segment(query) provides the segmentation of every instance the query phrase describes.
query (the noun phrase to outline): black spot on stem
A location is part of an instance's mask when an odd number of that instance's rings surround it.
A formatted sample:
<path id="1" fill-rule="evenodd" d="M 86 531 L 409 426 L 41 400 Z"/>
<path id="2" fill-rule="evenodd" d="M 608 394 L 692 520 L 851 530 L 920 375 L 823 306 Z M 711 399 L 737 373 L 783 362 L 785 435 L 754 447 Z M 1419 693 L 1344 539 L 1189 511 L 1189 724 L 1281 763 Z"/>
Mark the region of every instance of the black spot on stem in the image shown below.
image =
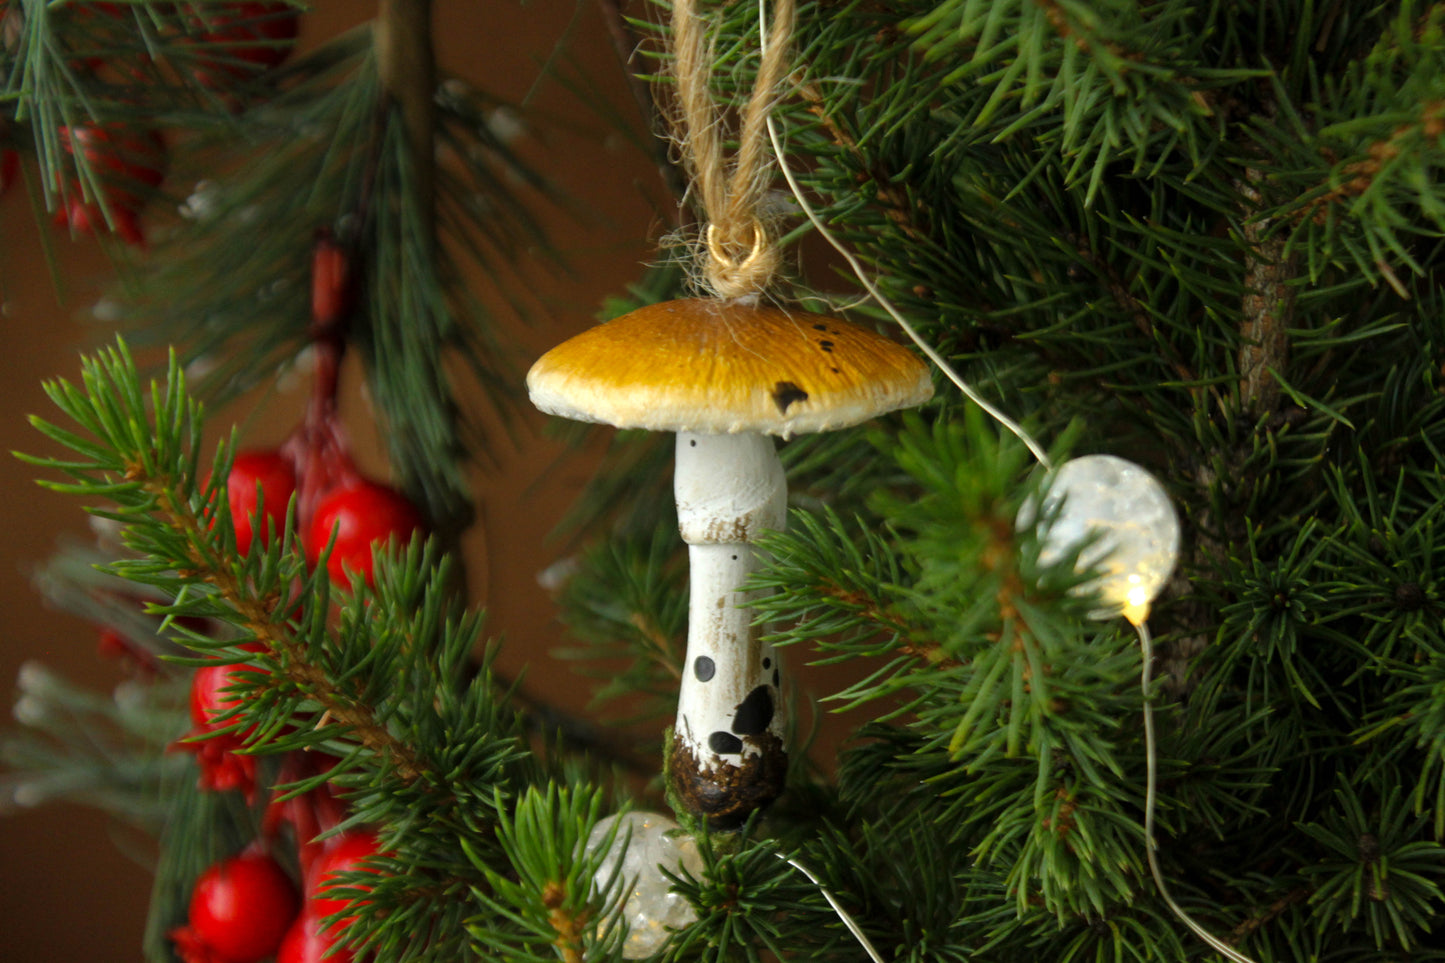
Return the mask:
<path id="1" fill-rule="evenodd" d="M 774 713 L 774 705 L 769 686 L 763 685 L 755 687 L 738 707 L 731 727 L 734 733 L 741 735 L 758 735 L 764 732 L 771 723 Z"/>
<path id="2" fill-rule="evenodd" d="M 742 752 L 743 744 L 741 740 L 731 733 L 720 731 L 715 731 L 708 736 L 708 747 L 714 752 L 720 754 L 737 754 Z"/>

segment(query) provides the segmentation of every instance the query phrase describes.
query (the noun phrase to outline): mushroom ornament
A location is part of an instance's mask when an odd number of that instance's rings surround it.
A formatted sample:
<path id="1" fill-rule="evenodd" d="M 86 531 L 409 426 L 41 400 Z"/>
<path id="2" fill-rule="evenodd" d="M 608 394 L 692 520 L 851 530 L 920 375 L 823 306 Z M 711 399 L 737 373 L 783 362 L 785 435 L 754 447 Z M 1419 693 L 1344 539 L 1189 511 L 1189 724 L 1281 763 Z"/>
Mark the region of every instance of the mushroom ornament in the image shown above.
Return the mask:
<path id="1" fill-rule="evenodd" d="M 764 530 L 781 530 L 786 524 L 786 479 L 772 438 L 849 427 L 888 411 L 921 404 L 933 394 L 927 366 L 906 349 L 873 332 L 835 318 L 758 304 L 754 298 L 733 299 L 685 299 L 648 306 L 588 330 L 551 350 L 536 362 L 526 378 L 531 399 L 541 411 L 572 419 L 676 433 L 675 494 L 681 535 L 689 547 L 690 587 L 688 643 L 667 777 L 674 795 L 688 810 L 719 828 L 734 827 L 781 792 L 787 771 L 778 655 L 755 634 L 742 586 L 759 563 L 752 544 Z"/>

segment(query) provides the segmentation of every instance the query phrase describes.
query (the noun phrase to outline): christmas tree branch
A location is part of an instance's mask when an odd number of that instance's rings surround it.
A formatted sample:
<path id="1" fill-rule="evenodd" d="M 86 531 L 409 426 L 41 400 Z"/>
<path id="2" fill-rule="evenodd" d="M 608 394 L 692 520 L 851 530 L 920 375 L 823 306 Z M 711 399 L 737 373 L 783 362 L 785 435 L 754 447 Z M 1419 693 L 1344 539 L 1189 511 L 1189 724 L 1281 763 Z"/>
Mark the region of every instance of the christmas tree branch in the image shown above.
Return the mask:
<path id="1" fill-rule="evenodd" d="M 176 574 L 183 580 L 204 582 L 214 587 L 220 600 L 235 610 L 238 625 L 247 633 L 248 641 L 258 643 L 279 656 L 285 677 L 301 686 L 323 709 L 322 719 L 332 719 L 353 733 L 361 744 L 389 761 L 402 781 L 416 782 L 425 770 L 412 749 L 381 725 L 370 707 L 336 687 L 324 671 L 308 659 L 307 648 L 276 617 L 288 603 L 278 590 L 258 598 L 233 566 L 224 565 L 205 546 L 213 544 L 214 515 L 208 525 L 188 501 L 181 500 L 176 493 L 184 489 L 186 480 L 167 473 L 149 470 L 143 457 L 135 454 L 125 460 L 125 479 L 136 484 L 154 501 L 156 518 L 182 536 L 192 551 Z"/>
<path id="2" fill-rule="evenodd" d="M 444 692 L 460 679 L 481 625 L 476 617 L 452 618 L 446 566 L 416 540 L 399 565 L 378 559 L 375 591 L 358 590 L 336 611 L 324 561 L 309 573 L 289 533 L 266 550 L 237 555 L 224 485 L 198 486 L 201 408 L 188 397 L 174 355 L 163 387 L 153 385 L 149 397 L 141 391 L 133 360 L 124 345 L 84 362 L 83 390 L 61 381 L 46 385 L 53 400 L 95 439 L 34 419 L 44 434 L 82 456 L 78 461 L 23 456 L 34 464 L 62 470 L 76 481 L 46 483 L 59 490 L 111 499 L 119 507 L 103 513 L 125 523 L 125 542 L 135 554 L 108 566 L 118 576 L 151 585 L 175 601 L 154 608 L 167 616 L 174 634 L 188 647 L 236 661 L 254 661 L 270 671 L 250 674 L 247 720 L 263 733 L 279 733 L 291 724 L 297 697 L 312 701 L 319 719 L 314 728 L 278 735 L 263 751 L 320 746 L 332 740 L 352 741 L 376 756 L 396 791 L 417 792 L 444 810 L 459 805 L 458 793 L 474 794 L 474 786 L 419 752 L 397 729 L 455 728 L 459 736 L 494 715 L 498 724 L 472 736 L 477 757 L 470 780 L 501 769 L 514 754 L 515 719 L 497 709 L 485 672 L 458 696 Z M 180 626 L 186 617 L 219 620 L 237 633 L 220 640 Z M 403 710 L 399 692 L 416 686 L 435 695 Z M 224 478 L 227 461 L 223 451 L 212 467 L 212 478 Z"/>
<path id="3" fill-rule="evenodd" d="M 861 151 L 855 138 L 840 126 L 826 106 L 825 100 L 816 83 L 796 83 L 797 93 L 807 105 L 808 112 L 816 118 L 835 146 L 845 149 L 861 171 L 868 171 L 886 216 L 904 232 L 905 236 L 920 241 L 925 232 L 914 220 L 920 208 L 910 203 L 906 193 L 896 186 L 895 179 L 886 172 L 870 166 L 870 159 Z"/>
<path id="4" fill-rule="evenodd" d="M 378 72 L 385 97 L 396 104 L 400 110 L 409 146 L 416 205 L 421 212 L 427 237 L 433 235 L 435 216 L 435 190 L 436 68 L 431 33 L 431 0 L 380 0 L 375 28 Z"/>
<path id="5" fill-rule="evenodd" d="M 1167 353 L 1167 362 L 1178 379 L 1186 383 L 1196 383 L 1197 376 L 1188 364 L 1180 357 L 1170 341 L 1160 336 L 1148 306 L 1134 295 L 1113 264 L 1097 252 L 1083 235 L 1073 234 L 1067 238 L 1083 261 L 1102 278 L 1106 289 L 1116 305 L 1133 323 L 1137 331 L 1161 350 Z"/>

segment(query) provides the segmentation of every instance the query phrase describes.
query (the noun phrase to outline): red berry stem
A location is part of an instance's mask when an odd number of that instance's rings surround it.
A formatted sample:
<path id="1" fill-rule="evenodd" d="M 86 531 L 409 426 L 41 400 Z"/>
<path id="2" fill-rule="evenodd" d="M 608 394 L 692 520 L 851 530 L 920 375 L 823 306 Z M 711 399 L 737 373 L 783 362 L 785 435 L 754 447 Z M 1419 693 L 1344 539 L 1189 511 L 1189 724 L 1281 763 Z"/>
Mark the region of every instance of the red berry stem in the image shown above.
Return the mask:
<path id="1" fill-rule="evenodd" d="M 343 343 L 354 304 L 354 282 L 353 260 L 350 250 L 340 242 L 328 227 L 317 231 L 313 248 L 312 271 L 312 340 L 334 339 Z"/>
<path id="2" fill-rule="evenodd" d="M 355 274 L 351 250 L 330 229 L 322 228 L 316 234 L 312 255 L 311 321 L 310 332 L 314 365 L 313 389 L 302 423 L 281 448 L 294 461 L 298 483 L 297 525 L 300 531 L 307 532 L 318 501 L 329 491 L 350 485 L 360 478 L 349 453 L 349 444 L 336 409 L 341 365 L 344 358 L 354 305 Z"/>
<path id="3" fill-rule="evenodd" d="M 296 837 L 298 861 L 301 867 L 303 879 L 308 878 L 312 867 L 324 852 L 324 844 L 317 839 L 321 832 L 320 822 L 307 794 L 292 798 L 289 802 L 292 823 Z"/>

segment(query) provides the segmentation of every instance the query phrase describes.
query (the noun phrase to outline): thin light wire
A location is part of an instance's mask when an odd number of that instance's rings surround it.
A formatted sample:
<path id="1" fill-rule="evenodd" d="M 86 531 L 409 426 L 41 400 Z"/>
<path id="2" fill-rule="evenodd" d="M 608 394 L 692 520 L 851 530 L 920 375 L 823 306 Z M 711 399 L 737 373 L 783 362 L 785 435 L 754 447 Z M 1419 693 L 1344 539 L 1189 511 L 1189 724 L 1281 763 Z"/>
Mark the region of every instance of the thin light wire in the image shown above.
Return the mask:
<path id="1" fill-rule="evenodd" d="M 817 215 L 787 163 L 784 148 L 774 119 L 770 113 L 766 120 L 767 132 L 773 148 L 776 162 L 800 208 L 817 231 L 843 258 L 868 293 L 901 328 L 918 348 L 968 399 L 981 408 L 1023 443 L 1046 471 L 1052 471 L 1052 463 L 1040 444 L 1016 421 L 977 393 L 924 338 L 866 274 L 860 262 L 833 234 Z M 760 44 L 765 48 L 767 37 L 765 0 L 759 0 Z"/>
<path id="2" fill-rule="evenodd" d="M 1144 827 L 1148 865 L 1160 894 L 1168 906 L 1180 920 L 1204 942 L 1234 963 L 1256 963 L 1251 958 L 1236 951 L 1195 921 L 1171 896 L 1158 862 L 1155 832 L 1155 812 L 1157 804 L 1157 750 L 1152 705 L 1150 698 L 1153 657 L 1152 637 L 1144 620 L 1133 623 L 1139 637 L 1143 662 L 1141 681 L 1144 697 L 1143 717 L 1145 734 L 1146 762 L 1146 791 L 1144 809 Z"/>
<path id="3" fill-rule="evenodd" d="M 786 161 L 786 155 L 772 115 L 765 121 L 778 166 L 800 208 L 816 230 L 845 260 L 863 287 L 919 348 L 969 400 L 976 404 L 1024 443 L 1046 471 L 1052 471 L 1051 461 L 1036 440 L 1019 424 L 978 394 L 920 334 L 865 273 L 859 261 L 830 231 L 812 208 Z M 1145 836 L 1147 862 L 1160 895 L 1179 920 L 1209 946 L 1235 963 L 1256 963 L 1253 959 L 1233 949 L 1192 918 L 1171 896 L 1158 861 L 1155 834 L 1155 812 L 1157 804 L 1157 749 L 1152 706 L 1149 696 L 1152 679 L 1152 640 L 1145 620 L 1133 622 L 1140 639 L 1143 661 L 1141 684 L 1144 694 L 1144 719 L 1146 754 Z M 820 890 L 876 963 L 883 963 L 861 932 L 828 892 L 819 884 Z M 765 0 L 759 0 L 759 18 L 763 26 L 761 43 L 767 43 Z M 816 877 L 789 858 L 789 863 L 818 885 Z"/>
<path id="4" fill-rule="evenodd" d="M 775 854 L 805 876 L 817 887 L 829 904 L 874 963 L 885 963 L 885 962 L 858 925 L 814 874 L 798 861 L 779 853 Z"/>
<path id="5" fill-rule="evenodd" d="M 968 399 L 981 408 L 1025 445 L 1045 470 L 1052 471 L 1052 462 L 1041 446 L 1020 424 L 980 395 L 953 368 L 920 334 L 877 286 L 866 275 L 859 261 L 832 233 L 820 219 L 804 196 L 800 186 L 784 159 L 783 148 L 773 118 L 767 120 L 768 133 L 778 158 L 779 168 L 801 209 L 818 232 L 845 260 L 863 287 L 916 345 Z"/>

